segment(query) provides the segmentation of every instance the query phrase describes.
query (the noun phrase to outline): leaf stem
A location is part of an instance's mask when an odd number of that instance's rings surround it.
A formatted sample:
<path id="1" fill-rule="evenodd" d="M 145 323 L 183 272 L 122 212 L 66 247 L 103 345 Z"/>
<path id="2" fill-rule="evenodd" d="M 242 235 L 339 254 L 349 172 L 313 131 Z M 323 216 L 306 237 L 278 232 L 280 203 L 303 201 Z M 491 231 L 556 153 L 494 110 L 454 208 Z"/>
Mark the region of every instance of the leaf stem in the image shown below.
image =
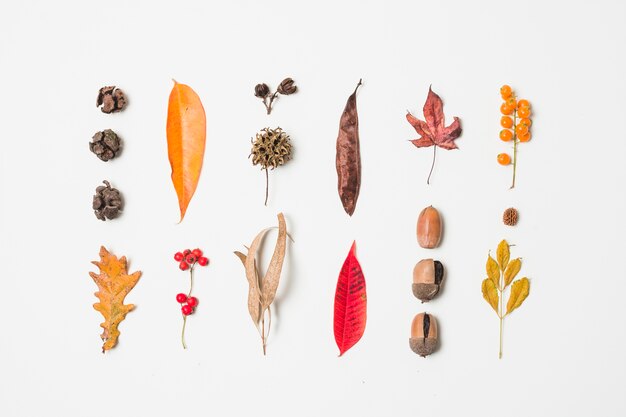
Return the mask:
<path id="1" fill-rule="evenodd" d="M 503 358 L 502 357 L 503 343 L 503 318 L 501 315 L 500 320 L 500 335 L 499 354 L 499 359 Z"/>
<path id="2" fill-rule="evenodd" d="M 435 145 L 433 145 L 433 158 L 432 163 L 429 174 L 427 179 L 427 183 L 428 185 L 434 168 L 436 156 L 436 152 L 437 146 Z"/>

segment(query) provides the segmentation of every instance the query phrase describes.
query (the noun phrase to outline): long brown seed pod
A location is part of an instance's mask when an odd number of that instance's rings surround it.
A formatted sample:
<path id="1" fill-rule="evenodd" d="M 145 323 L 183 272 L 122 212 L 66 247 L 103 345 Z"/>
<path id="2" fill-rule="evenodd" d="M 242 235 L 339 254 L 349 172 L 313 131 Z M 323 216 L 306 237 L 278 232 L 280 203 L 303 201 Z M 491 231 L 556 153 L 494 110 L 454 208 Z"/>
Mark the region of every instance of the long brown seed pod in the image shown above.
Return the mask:
<path id="1" fill-rule="evenodd" d="M 347 214 L 351 216 L 354 212 L 359 194 L 361 181 L 361 169 L 360 150 L 358 126 L 358 116 L 356 100 L 356 94 L 358 87 L 363 83 L 360 79 L 355 89 L 348 99 L 340 120 L 339 132 L 336 145 L 336 166 L 338 177 L 338 192 L 344 208 Z"/>

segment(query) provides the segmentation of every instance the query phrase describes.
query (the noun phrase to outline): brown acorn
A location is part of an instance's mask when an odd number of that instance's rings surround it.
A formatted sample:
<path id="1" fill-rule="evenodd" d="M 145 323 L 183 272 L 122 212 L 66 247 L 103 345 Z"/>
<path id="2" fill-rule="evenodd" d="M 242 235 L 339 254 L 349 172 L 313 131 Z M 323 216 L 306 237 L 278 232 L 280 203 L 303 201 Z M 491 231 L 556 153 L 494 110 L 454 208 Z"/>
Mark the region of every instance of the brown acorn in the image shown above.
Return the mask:
<path id="1" fill-rule="evenodd" d="M 411 330 L 410 346 L 413 351 L 420 356 L 425 357 L 431 354 L 436 350 L 438 342 L 438 327 L 434 316 L 424 313 L 419 313 L 413 320 Z"/>
<path id="2" fill-rule="evenodd" d="M 412 289 L 414 296 L 424 302 L 430 301 L 437 295 L 440 289 L 444 274 L 444 268 L 441 262 L 433 259 L 423 259 L 416 264 L 413 271 L 413 280 Z"/>
<path id="3" fill-rule="evenodd" d="M 443 226 L 441 217 L 438 212 L 434 207 L 430 206 L 422 210 L 418 217 L 417 228 L 417 239 L 420 246 L 424 248 L 434 248 L 438 246 L 441 240 Z"/>

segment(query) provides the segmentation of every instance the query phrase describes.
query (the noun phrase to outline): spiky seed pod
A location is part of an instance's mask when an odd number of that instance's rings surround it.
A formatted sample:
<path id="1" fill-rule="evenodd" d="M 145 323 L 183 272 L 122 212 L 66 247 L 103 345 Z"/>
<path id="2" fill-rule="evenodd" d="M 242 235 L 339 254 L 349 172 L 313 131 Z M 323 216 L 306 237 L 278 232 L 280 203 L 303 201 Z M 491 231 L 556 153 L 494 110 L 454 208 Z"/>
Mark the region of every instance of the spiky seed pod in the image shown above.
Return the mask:
<path id="1" fill-rule="evenodd" d="M 518 223 L 519 217 L 519 213 L 515 208 L 511 207 L 506 209 L 503 214 L 503 221 L 505 225 L 510 226 L 514 226 Z"/>
<path id="2" fill-rule="evenodd" d="M 260 165 L 266 172 L 266 196 L 265 203 L 267 206 L 268 188 L 268 168 L 274 169 L 284 164 L 291 159 L 292 153 L 292 147 L 289 136 L 279 127 L 275 129 L 265 128 L 256 134 L 256 138 L 252 140 L 252 148 L 250 156 L 252 160 L 253 165 Z"/>
<path id="3" fill-rule="evenodd" d="M 119 112 L 124 108 L 127 102 L 126 98 L 122 90 L 114 86 L 105 86 L 100 89 L 97 99 L 97 107 L 100 107 L 102 112 L 107 113 Z"/>
<path id="4" fill-rule="evenodd" d="M 426 313 L 419 313 L 413 320 L 411 330 L 410 346 L 413 351 L 420 356 L 425 357 L 431 354 L 436 350 L 438 342 L 438 327 L 434 316 Z"/>
<path id="5" fill-rule="evenodd" d="M 289 136 L 279 127 L 275 129 L 265 128 L 256 134 L 256 138 L 252 142 L 251 156 L 253 165 L 261 165 L 262 169 L 272 168 L 273 169 L 284 164 L 291 159 L 292 148 Z"/>
<path id="6" fill-rule="evenodd" d="M 121 149 L 121 141 L 115 132 L 110 129 L 105 129 L 107 130 L 95 133 L 89 145 L 90 150 L 101 160 L 106 162 L 114 158 Z"/>
<path id="7" fill-rule="evenodd" d="M 433 259 L 423 259 L 415 265 L 413 272 L 413 280 L 412 289 L 415 296 L 423 302 L 429 301 L 437 295 L 440 289 L 444 274 L 444 268 L 441 262 Z"/>
<path id="8" fill-rule="evenodd" d="M 103 182 L 106 186 L 98 186 L 96 189 L 96 193 L 93 197 L 92 207 L 96 216 L 100 220 L 104 221 L 107 219 L 111 220 L 119 216 L 119 214 L 123 207 L 122 199 L 119 190 L 112 188 L 108 181 L 104 180 Z"/>

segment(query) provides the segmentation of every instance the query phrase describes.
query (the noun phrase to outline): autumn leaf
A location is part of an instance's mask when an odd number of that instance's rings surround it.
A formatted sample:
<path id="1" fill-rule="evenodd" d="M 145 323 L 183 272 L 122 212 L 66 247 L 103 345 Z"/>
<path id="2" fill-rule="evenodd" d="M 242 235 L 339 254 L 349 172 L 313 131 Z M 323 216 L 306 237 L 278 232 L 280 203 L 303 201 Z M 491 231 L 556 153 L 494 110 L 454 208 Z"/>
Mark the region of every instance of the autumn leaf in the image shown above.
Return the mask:
<path id="1" fill-rule="evenodd" d="M 408 122 L 411 124 L 420 136 L 419 138 L 411 141 L 416 147 L 420 148 L 433 146 L 433 161 L 427 182 L 428 184 L 434 166 L 436 154 L 436 147 L 440 147 L 447 150 L 458 149 L 454 141 L 461 135 L 462 131 L 459 117 L 454 117 L 452 122 L 449 126 L 445 127 L 445 118 L 443 110 L 443 103 L 440 97 L 429 88 L 429 93 L 423 109 L 425 121 L 420 120 L 407 111 L 406 117 Z"/>
<path id="2" fill-rule="evenodd" d="M 138 271 L 132 274 L 128 274 L 126 257 L 118 258 L 109 252 L 103 247 L 100 248 L 100 262 L 96 261 L 91 262 L 101 270 L 99 274 L 91 272 L 89 273 L 100 290 L 94 294 L 100 301 L 92 306 L 93 308 L 101 313 L 105 320 L 100 326 L 104 329 L 101 337 L 104 343 L 102 348 L 103 352 L 112 349 L 117 343 L 118 338 L 120 334 L 118 327 L 121 321 L 125 319 L 127 313 L 134 309 L 134 304 L 124 305 L 125 296 L 131 291 L 138 281 L 142 273 Z"/>
<path id="3" fill-rule="evenodd" d="M 491 279 L 494 284 L 494 286 L 499 287 L 500 283 L 500 270 L 498 265 L 494 259 L 489 255 L 486 264 L 486 270 L 488 278 Z"/>
<path id="4" fill-rule="evenodd" d="M 354 242 L 344 263 L 340 272 L 338 279 L 335 296 L 334 313 L 334 333 L 336 342 L 341 356 L 359 341 L 363 334 L 365 329 L 367 314 L 367 300 L 365 279 L 360 265 L 356 256 L 356 242 Z"/>
<path id="5" fill-rule="evenodd" d="M 510 257 L 510 251 L 509 246 L 506 240 L 502 240 L 499 244 L 496 252 L 497 256 L 497 261 L 500 267 L 501 271 L 505 270 L 508 264 Z"/>
<path id="6" fill-rule="evenodd" d="M 206 121 L 205 112 L 199 97 L 189 86 L 175 82 L 170 94 L 168 107 L 167 128 L 168 155 L 172 171 L 171 177 L 178 196 L 180 211 L 180 222 L 184 217 L 189 203 L 196 190 L 202 168 L 205 148 L 206 132 Z"/>
<path id="7" fill-rule="evenodd" d="M 248 300 L 248 310 L 251 318 L 256 327 L 258 328 L 259 323 L 261 315 L 261 306 L 258 285 L 258 272 L 255 267 L 255 272 L 252 277 L 249 278 L 246 273 L 247 280 L 249 285 Z M 245 255 L 238 251 L 234 251 L 235 255 L 240 259 L 245 268 L 247 255 Z"/>
<path id="8" fill-rule="evenodd" d="M 265 236 L 273 228 L 267 228 L 258 233 L 249 248 L 247 255 L 241 252 L 235 251 L 235 255 L 240 259 L 244 266 L 247 280 L 249 285 L 248 300 L 248 307 L 249 313 L 262 338 L 263 352 L 265 355 L 266 351 L 267 338 L 269 335 L 269 322 L 266 330 L 265 321 L 266 312 L 271 324 L 271 313 L 270 306 L 274 300 L 280 279 L 285 256 L 287 231 L 285 219 L 283 213 L 278 213 L 278 236 L 273 255 L 267 270 L 262 279 L 260 278 L 257 266 L 256 257 Z"/>
<path id="9" fill-rule="evenodd" d="M 504 317 L 520 306 L 529 294 L 529 282 L 527 278 L 523 278 L 514 282 L 511 288 L 507 304 L 506 302 L 507 310 L 505 314 L 504 309 L 506 289 L 515 278 L 521 269 L 522 265 L 520 257 L 510 260 L 510 246 L 504 239 L 498 245 L 496 257 L 497 257 L 497 262 L 489 253 L 486 264 L 486 269 L 488 277 L 483 280 L 481 285 L 482 289 L 483 298 L 489 303 L 496 313 L 500 321 L 500 345 L 499 358 L 502 358 L 503 336 L 503 325 Z M 502 276 L 503 282 L 499 283 Z"/>
<path id="10" fill-rule="evenodd" d="M 517 258 L 510 261 L 505 271 L 504 272 L 504 276 L 505 286 L 508 286 L 519 272 L 521 269 L 521 259 Z"/>
<path id="11" fill-rule="evenodd" d="M 487 278 L 483 280 L 482 287 L 483 298 L 489 303 L 496 313 L 498 313 L 498 304 L 499 300 L 498 291 L 495 285 L 491 279 Z"/>
<path id="12" fill-rule="evenodd" d="M 522 304 L 529 294 L 529 280 L 525 277 L 519 280 L 515 281 L 512 286 L 510 296 L 507 305 L 507 315 L 522 305 Z"/>

